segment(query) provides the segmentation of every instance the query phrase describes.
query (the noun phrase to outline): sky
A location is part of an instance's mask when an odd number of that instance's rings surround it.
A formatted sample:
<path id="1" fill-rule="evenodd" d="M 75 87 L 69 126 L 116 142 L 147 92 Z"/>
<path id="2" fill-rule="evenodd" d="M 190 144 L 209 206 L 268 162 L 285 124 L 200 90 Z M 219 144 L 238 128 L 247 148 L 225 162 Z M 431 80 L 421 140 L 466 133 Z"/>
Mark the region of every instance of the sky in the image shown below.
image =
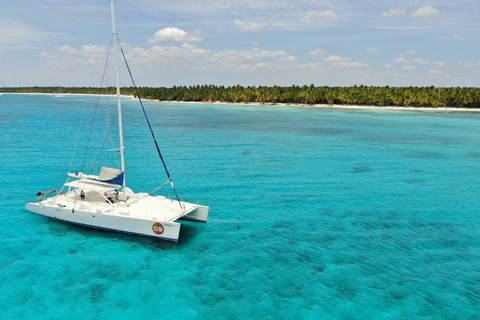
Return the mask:
<path id="1" fill-rule="evenodd" d="M 355 85 L 390 86 L 480 87 L 480 2 L 476 0 L 269 0 L 115 0 L 115 12 L 118 37 L 138 86 L 220 85 L 267 86 L 315 85 L 320 86 L 351 86 Z M 99 86 L 112 36 L 109 0 L 0 0 L 0 87 L 25 86 Z M 127 76 L 122 72 L 122 86 L 130 86 Z"/>

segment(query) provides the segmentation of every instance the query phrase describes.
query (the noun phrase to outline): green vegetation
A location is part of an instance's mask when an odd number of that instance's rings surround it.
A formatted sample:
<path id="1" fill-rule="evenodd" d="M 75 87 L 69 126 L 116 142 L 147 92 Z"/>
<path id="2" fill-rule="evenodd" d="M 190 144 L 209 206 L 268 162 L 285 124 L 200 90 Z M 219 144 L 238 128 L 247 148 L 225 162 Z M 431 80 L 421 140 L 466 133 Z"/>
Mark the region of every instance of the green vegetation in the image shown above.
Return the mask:
<path id="1" fill-rule="evenodd" d="M 303 104 L 369 105 L 376 106 L 443 107 L 472 108 L 480 108 L 480 88 L 464 88 L 408 87 L 377 87 L 369 86 L 335 87 L 296 86 L 284 87 L 275 86 L 271 87 L 262 86 L 254 87 L 233 86 L 229 87 L 209 85 L 198 86 L 182 86 L 151 88 L 145 87 L 137 88 L 141 98 L 153 99 L 162 101 L 227 102 L 237 103 L 241 102 Z M 115 88 L 88 88 L 62 87 L 62 93 L 103 94 L 115 94 Z M 59 87 L 21 87 L 19 88 L 0 88 L 0 92 L 59 93 Z M 122 94 L 129 95 L 136 95 L 135 89 L 131 87 L 126 87 L 121 89 Z"/>
<path id="2" fill-rule="evenodd" d="M 91 87 L 41 87 L 36 86 L 34 87 L 6 87 L 0 88 L 0 92 L 21 93 L 41 93 L 60 94 L 60 88 L 62 94 L 116 94 L 116 88 L 114 87 L 99 88 Z M 132 87 L 128 88 L 122 88 L 120 93 L 127 95 L 132 95 L 135 93 L 135 89 Z"/>

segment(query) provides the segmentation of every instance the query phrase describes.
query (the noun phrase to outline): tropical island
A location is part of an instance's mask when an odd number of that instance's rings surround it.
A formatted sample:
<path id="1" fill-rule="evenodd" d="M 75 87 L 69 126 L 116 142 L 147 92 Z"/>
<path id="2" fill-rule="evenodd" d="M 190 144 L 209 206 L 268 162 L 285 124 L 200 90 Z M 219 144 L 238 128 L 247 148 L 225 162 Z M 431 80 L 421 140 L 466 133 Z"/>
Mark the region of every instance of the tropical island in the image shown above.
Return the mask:
<path id="1" fill-rule="evenodd" d="M 161 87 L 141 87 L 136 89 L 132 87 L 121 87 L 121 94 L 126 95 L 140 96 L 142 98 L 163 101 L 204 102 L 287 104 L 295 104 L 314 105 L 318 104 L 335 105 L 345 105 L 391 107 L 438 108 L 442 107 L 455 108 L 468 108 L 473 109 L 480 108 L 480 88 L 466 87 L 392 87 L 386 86 L 382 87 L 370 86 L 337 87 L 317 86 L 312 85 L 308 86 L 299 86 L 293 85 L 289 87 L 273 86 L 222 86 L 208 85 Z M 58 93 L 61 87 L 0 87 L 0 93 Z M 62 87 L 61 92 L 67 94 L 114 94 L 116 89 L 112 87 L 103 88 L 85 87 Z"/>

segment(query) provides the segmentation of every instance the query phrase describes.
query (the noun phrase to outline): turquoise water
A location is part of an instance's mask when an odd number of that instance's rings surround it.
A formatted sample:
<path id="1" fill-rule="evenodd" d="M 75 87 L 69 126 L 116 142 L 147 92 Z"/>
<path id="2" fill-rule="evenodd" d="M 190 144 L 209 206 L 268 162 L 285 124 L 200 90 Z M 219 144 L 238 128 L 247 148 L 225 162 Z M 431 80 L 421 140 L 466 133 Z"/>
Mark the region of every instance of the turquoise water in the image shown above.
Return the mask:
<path id="1" fill-rule="evenodd" d="M 38 191 L 62 187 L 68 170 L 76 170 L 82 165 L 85 136 L 76 136 L 83 112 L 96 98 L 83 96 L 58 98 L 47 95 L 6 95 L 0 98 L 0 208 L 0 319 L 281 319 L 478 319 L 480 312 L 480 196 L 480 113 L 318 109 L 301 107 L 216 105 L 146 102 L 146 106 L 180 197 L 210 206 L 210 221 L 205 224 L 182 222 L 180 241 L 175 243 L 91 229 L 58 222 L 31 213 L 22 208 Z M 166 178 L 138 106 L 125 99 L 125 139 L 127 163 L 127 184 L 136 191 L 150 191 L 164 182 Z M 92 138 L 101 141 L 95 131 Z M 74 146 L 77 157 L 72 161 Z"/>

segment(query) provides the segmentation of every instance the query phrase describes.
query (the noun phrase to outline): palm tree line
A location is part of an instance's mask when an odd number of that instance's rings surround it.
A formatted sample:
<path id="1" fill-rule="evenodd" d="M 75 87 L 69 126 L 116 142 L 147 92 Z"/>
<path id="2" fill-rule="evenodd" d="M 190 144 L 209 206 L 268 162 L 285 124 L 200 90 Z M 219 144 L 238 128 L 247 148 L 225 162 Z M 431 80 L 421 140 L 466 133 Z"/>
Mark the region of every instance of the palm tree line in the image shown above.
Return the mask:
<path id="1" fill-rule="evenodd" d="M 169 88 L 163 87 L 138 87 L 138 93 L 141 98 L 165 101 L 220 102 L 240 103 L 297 104 L 304 104 L 311 105 L 315 104 L 342 105 L 418 107 L 429 107 L 433 108 L 444 107 L 471 108 L 480 108 L 480 88 L 462 87 L 445 88 L 441 87 L 394 87 L 356 86 L 350 87 L 306 86 L 299 86 L 293 85 L 288 87 L 274 86 L 250 86 L 246 87 L 238 85 L 234 86 L 198 85 L 194 86 L 174 86 Z M 62 87 L 62 93 L 91 94 L 115 94 L 115 88 L 69 87 Z M 59 87 L 14 87 L 10 88 L 0 88 L 0 92 L 37 93 L 59 93 Z M 137 91 L 132 87 L 122 87 L 121 94 L 137 96 Z"/>

